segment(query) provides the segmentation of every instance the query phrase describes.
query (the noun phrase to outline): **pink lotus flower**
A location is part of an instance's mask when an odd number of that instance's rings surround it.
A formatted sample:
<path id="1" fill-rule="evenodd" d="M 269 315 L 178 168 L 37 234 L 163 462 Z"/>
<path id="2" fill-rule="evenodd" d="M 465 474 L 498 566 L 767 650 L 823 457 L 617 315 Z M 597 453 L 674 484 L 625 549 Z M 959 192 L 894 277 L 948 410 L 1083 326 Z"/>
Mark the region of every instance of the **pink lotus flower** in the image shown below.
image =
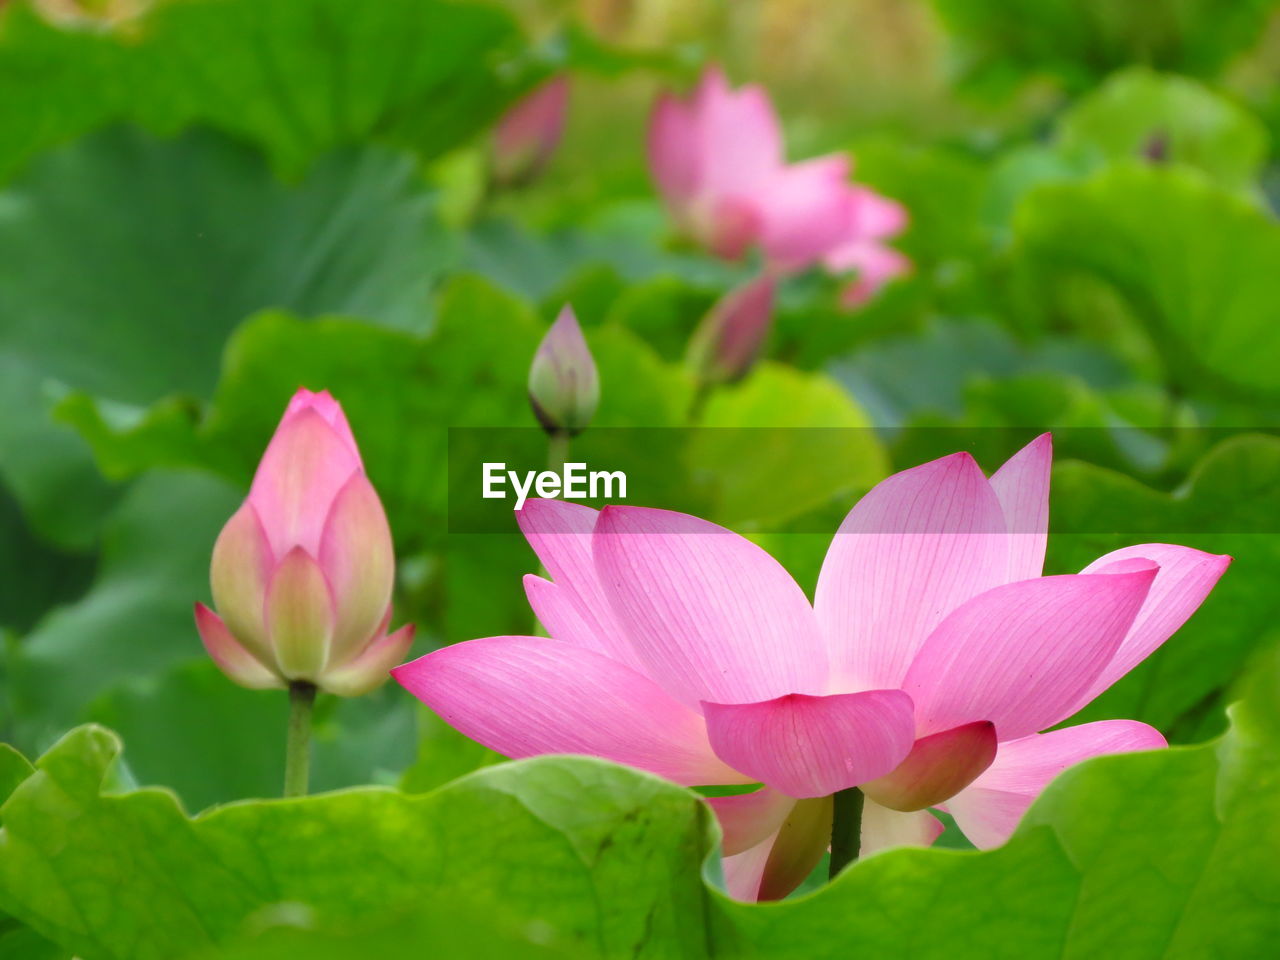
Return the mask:
<path id="1" fill-rule="evenodd" d="M 780 128 L 767 95 L 758 85 L 731 90 L 721 70 L 709 68 L 689 100 L 682 100 L 669 93 L 659 97 L 649 128 L 648 149 L 651 170 L 668 208 L 682 230 L 716 256 L 736 260 L 757 244 L 775 268 L 789 270 L 812 264 L 847 235 L 850 215 L 849 160 L 841 154 L 786 164 Z"/>
<path id="2" fill-rule="evenodd" d="M 1231 559 L 1164 543 L 1129 547 L 1100 558 L 1078 575 L 1043 577 L 1052 442 L 1047 434 L 1028 445 L 988 479 L 969 454 L 958 453 L 896 474 L 873 488 L 848 514 L 826 555 L 813 605 L 783 568 L 757 545 L 716 525 L 680 513 L 624 506 L 590 509 L 557 501 L 527 501 L 518 523 L 552 578 L 525 577 L 530 604 L 552 637 L 489 637 L 445 648 L 391 671 L 399 682 L 463 733 L 511 757 L 564 752 L 589 754 L 633 765 L 686 785 L 763 783 L 755 792 L 709 800 L 723 825 L 726 885 L 740 899 L 783 897 L 807 875 L 830 843 L 833 792 L 859 785 L 866 795 L 861 840 L 863 854 L 902 844 L 932 844 L 942 827 L 926 808 L 944 803 L 964 831 L 981 847 L 1003 842 L 1034 797 L 1059 770 L 1091 755 L 1163 746 L 1161 734 L 1144 724 L 1117 719 L 1040 734 L 1076 712 L 1153 651 L 1193 613 Z"/>
<path id="3" fill-rule="evenodd" d="M 867 302 L 889 281 L 909 272 L 911 263 L 904 255 L 885 245 L 885 241 L 901 233 L 907 225 L 907 213 L 900 205 L 869 190 L 854 187 L 849 208 L 849 220 L 843 239 L 824 254 L 822 263 L 833 273 L 856 271 L 856 279 L 843 291 L 842 302 L 846 307 L 855 308 Z"/>
<path id="4" fill-rule="evenodd" d="M 560 74 L 543 83 L 509 109 L 499 121 L 494 132 L 493 147 L 493 167 L 495 179 L 505 185 L 526 183 L 539 175 L 554 153 L 563 135 L 567 113 L 570 89 L 569 76 Z"/>
<path id="5" fill-rule="evenodd" d="M 832 273 L 858 272 L 842 298 L 846 306 L 858 306 L 870 299 L 885 283 L 909 270 L 909 260 L 883 242 L 903 231 L 907 212 L 898 204 L 848 180 L 851 166 L 848 156 L 835 154 L 787 165 L 779 125 L 767 95 L 758 85 L 731 90 L 721 70 L 709 68 L 689 100 L 664 93 L 658 100 L 650 125 L 648 143 L 650 169 L 672 215 L 683 232 L 717 256 L 735 261 L 753 247 L 760 247 L 772 272 L 798 271 L 820 260 Z"/>
<path id="6" fill-rule="evenodd" d="M 249 688 L 273 688 L 304 680 L 332 693 L 355 697 L 385 682 L 389 668 L 405 656 L 412 641 L 412 625 L 388 635 L 395 559 L 390 532 L 380 500 L 366 476 L 355 441 L 340 405 L 326 392 L 314 393 L 302 388 L 294 395 L 256 471 L 248 498 L 223 529 L 214 545 L 210 583 L 217 614 L 198 602 L 195 607 L 196 623 L 208 653 L 232 680 Z"/>

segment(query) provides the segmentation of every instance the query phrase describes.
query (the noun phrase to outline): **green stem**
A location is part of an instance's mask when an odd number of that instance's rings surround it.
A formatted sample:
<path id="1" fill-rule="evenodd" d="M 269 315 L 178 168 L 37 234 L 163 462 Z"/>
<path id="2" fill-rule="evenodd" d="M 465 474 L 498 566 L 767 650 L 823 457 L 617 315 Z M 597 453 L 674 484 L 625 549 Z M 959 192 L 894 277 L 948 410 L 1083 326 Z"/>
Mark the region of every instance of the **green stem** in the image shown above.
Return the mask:
<path id="1" fill-rule="evenodd" d="M 290 709 L 287 738 L 283 797 L 304 797 L 308 793 L 309 777 L 310 742 L 312 710 L 317 690 L 314 684 L 304 681 L 295 681 L 289 685 Z"/>
<path id="2" fill-rule="evenodd" d="M 861 826 L 864 802 L 864 796 L 860 789 L 854 787 L 836 792 L 833 796 L 833 814 L 829 878 L 833 879 L 847 866 L 856 860 L 860 854 Z"/>
<path id="3" fill-rule="evenodd" d="M 701 422 L 707 403 L 717 384 L 705 378 L 699 378 L 687 417 L 687 426 L 696 426 Z"/>
<path id="4" fill-rule="evenodd" d="M 561 473 L 564 465 L 568 458 L 570 439 L 568 432 L 560 430 L 549 434 L 548 445 L 548 469 L 553 472 Z"/>

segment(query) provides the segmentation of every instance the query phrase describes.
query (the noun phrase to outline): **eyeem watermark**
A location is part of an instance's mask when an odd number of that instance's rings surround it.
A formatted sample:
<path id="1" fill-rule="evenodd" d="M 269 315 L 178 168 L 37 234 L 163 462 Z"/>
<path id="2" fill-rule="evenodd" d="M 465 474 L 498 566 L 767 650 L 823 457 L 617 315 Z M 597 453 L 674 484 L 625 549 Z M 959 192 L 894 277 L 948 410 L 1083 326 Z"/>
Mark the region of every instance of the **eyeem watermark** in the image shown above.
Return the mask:
<path id="1" fill-rule="evenodd" d="M 508 497 L 507 484 L 516 497 L 515 510 L 520 511 L 531 493 L 540 498 L 562 497 L 567 500 L 596 499 L 625 499 L 627 495 L 627 479 L 624 471 L 588 471 L 584 462 L 566 462 L 560 474 L 554 471 L 526 471 L 522 474 L 506 468 L 506 462 L 483 462 L 482 497 L 486 499 L 504 499 Z"/>

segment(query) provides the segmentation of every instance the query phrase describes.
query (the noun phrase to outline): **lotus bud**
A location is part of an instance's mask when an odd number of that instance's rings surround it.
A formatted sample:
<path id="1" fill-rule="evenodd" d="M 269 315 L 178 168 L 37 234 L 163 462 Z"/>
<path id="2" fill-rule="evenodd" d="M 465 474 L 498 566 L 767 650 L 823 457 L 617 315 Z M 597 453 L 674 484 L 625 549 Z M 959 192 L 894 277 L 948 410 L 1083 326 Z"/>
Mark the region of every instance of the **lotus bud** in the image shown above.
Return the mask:
<path id="1" fill-rule="evenodd" d="M 557 147 L 563 134 L 566 119 L 570 89 L 568 75 L 561 74 L 542 84 L 512 107 L 499 121 L 495 130 L 493 144 L 493 176 L 498 183 L 508 186 L 527 183 L 537 177 L 546 166 Z"/>
<path id="2" fill-rule="evenodd" d="M 404 659 L 413 639 L 411 624 L 388 635 L 394 574 L 394 553 L 388 522 L 377 494 L 366 476 L 356 443 L 341 407 L 328 393 L 300 389 L 293 397 L 257 468 L 248 498 L 223 528 L 212 551 L 211 582 L 214 610 L 196 603 L 196 624 L 209 655 L 233 681 L 250 688 L 282 687 L 305 682 L 337 695 L 354 696 L 373 690 L 387 678 L 389 669 Z"/>
<path id="3" fill-rule="evenodd" d="M 689 355 L 690 364 L 704 383 L 718 384 L 737 382 L 748 373 L 759 356 L 771 326 L 776 282 L 770 275 L 765 274 L 732 291 L 717 302 L 705 317 L 690 342 Z"/>
<path id="4" fill-rule="evenodd" d="M 529 396 L 536 417 L 549 434 L 574 436 L 587 427 L 597 407 L 599 399 L 599 383 L 596 365 L 571 307 L 565 306 L 539 346 L 531 366 L 528 383 Z"/>
<path id="5" fill-rule="evenodd" d="M 997 737 L 994 723 L 978 721 L 918 739 L 907 757 L 889 774 L 861 785 L 862 791 L 878 804 L 899 811 L 914 811 L 937 805 L 951 797 L 970 784 L 991 765 L 997 753 Z"/>
<path id="6" fill-rule="evenodd" d="M 1164 164 L 1169 162 L 1171 151 L 1170 137 L 1166 131 L 1157 129 L 1147 139 L 1141 150 L 1141 154 L 1144 159 L 1153 164 Z"/>

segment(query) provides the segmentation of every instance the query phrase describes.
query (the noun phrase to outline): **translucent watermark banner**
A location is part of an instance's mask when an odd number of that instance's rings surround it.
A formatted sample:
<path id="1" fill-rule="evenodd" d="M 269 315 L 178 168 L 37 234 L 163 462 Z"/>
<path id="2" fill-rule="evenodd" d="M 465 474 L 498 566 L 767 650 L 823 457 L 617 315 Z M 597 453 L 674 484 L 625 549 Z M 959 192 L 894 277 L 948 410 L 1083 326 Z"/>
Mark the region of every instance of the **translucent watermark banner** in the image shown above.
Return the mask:
<path id="1" fill-rule="evenodd" d="M 1205 428 L 913 428 L 888 435 L 872 428 L 601 428 L 555 443 L 537 428 L 450 428 L 448 439 L 448 531 L 453 534 L 513 533 L 518 513 L 532 497 L 562 499 L 598 509 L 611 504 L 650 507 L 687 513 L 744 533 L 833 533 L 848 510 L 871 488 L 888 476 L 945 457 L 965 475 L 990 477 L 1027 445 L 1048 433 L 1053 455 L 1050 526 L 1058 534 L 1134 534 L 1149 538 L 1200 533 L 1280 533 L 1280 435 Z M 926 532 L 933 519 L 923 515 L 912 520 L 915 532 Z"/>

